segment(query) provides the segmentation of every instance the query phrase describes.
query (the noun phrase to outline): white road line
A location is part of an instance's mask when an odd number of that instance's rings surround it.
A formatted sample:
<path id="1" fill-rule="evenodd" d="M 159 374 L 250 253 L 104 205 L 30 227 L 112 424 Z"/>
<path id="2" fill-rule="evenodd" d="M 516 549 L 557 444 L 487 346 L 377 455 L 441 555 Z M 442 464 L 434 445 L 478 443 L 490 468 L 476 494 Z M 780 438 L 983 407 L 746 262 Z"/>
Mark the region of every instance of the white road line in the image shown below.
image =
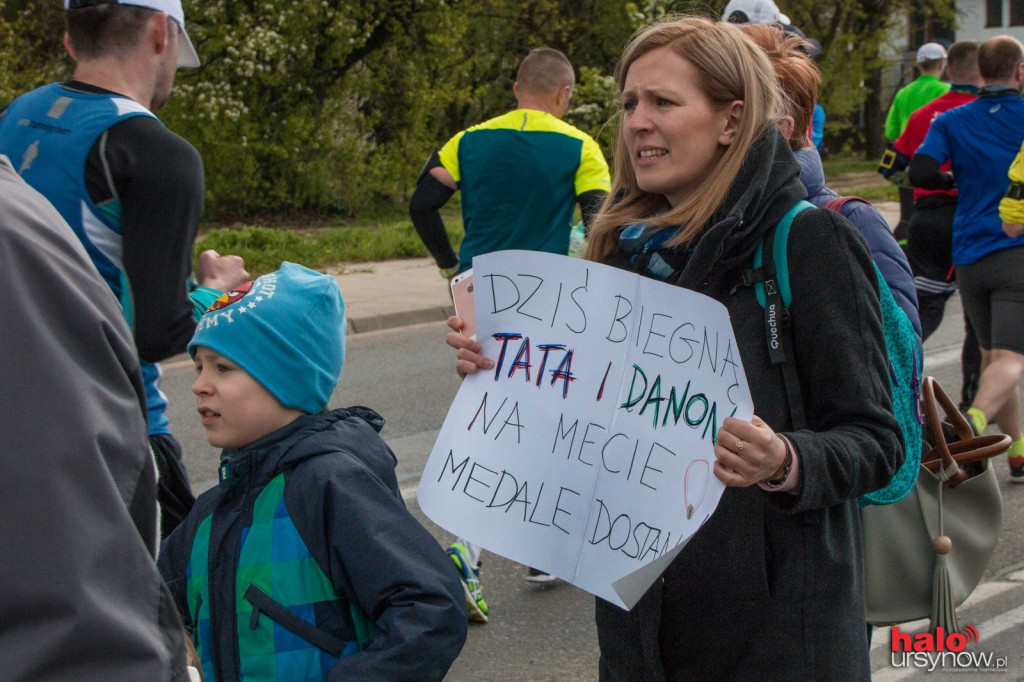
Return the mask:
<path id="1" fill-rule="evenodd" d="M 872 673 L 871 682 L 896 682 L 900 680 L 906 679 L 918 673 L 919 669 L 914 667 L 896 668 L 888 666 L 878 671 Z"/>
<path id="2" fill-rule="evenodd" d="M 965 602 L 959 607 L 958 612 L 984 601 L 1005 591 L 1019 587 L 1019 583 L 1015 582 L 1011 578 L 1007 580 L 984 582 L 978 585 Z M 891 645 L 890 633 L 891 627 L 876 627 L 872 634 L 872 640 L 871 651 L 874 652 L 879 649 L 889 649 Z M 929 619 L 924 619 L 898 624 L 902 632 L 916 632 L 926 627 Z"/>
<path id="3" fill-rule="evenodd" d="M 974 625 L 985 639 L 994 637 L 1011 628 L 1024 623 L 1024 604 L 1009 611 L 1007 611 L 991 619 L 982 623 Z"/>
<path id="4" fill-rule="evenodd" d="M 1011 628 L 1024 624 L 1024 604 L 980 623 L 972 623 L 985 639 L 992 638 Z M 968 606 L 972 603 L 978 603 L 1005 590 L 1019 587 L 1019 583 L 1000 581 L 996 582 L 982 583 L 968 599 L 961 608 Z M 911 666 L 894 669 L 891 664 L 872 672 L 872 682 L 895 682 L 906 679 L 922 671 Z M 872 651 L 883 647 L 887 649 L 891 646 L 890 636 L 891 628 L 876 628 L 872 635 Z M 912 631 L 927 625 L 927 619 L 900 625 L 901 629 Z"/>

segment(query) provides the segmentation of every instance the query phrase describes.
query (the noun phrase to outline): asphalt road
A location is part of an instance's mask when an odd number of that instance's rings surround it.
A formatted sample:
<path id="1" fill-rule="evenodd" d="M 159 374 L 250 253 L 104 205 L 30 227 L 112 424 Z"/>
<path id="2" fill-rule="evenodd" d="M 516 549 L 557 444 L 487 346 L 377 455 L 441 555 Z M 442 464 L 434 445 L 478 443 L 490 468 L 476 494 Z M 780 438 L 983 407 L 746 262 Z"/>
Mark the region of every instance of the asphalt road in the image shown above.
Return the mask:
<path id="1" fill-rule="evenodd" d="M 562 581 L 543 587 L 524 582 L 526 568 L 485 552 L 482 573 L 483 594 L 491 606 L 491 621 L 485 625 L 472 624 L 467 644 L 447 678 L 454 681 L 596 680 L 597 651 L 592 597 Z M 419 476 L 450 403 L 459 386 L 450 351 L 442 342 L 446 327 L 440 322 L 391 330 L 349 335 L 345 369 L 330 406 L 367 405 L 377 410 L 389 420 L 382 434 L 399 457 L 398 475 L 410 507 L 445 547 L 452 536 L 426 519 L 416 506 L 415 491 Z M 1024 628 L 1024 576 L 1013 573 L 1024 566 L 1024 527 L 1018 522 L 1024 510 L 1024 485 L 1008 484 L 1005 457 L 995 463 L 1004 495 L 1005 513 L 1001 538 L 985 578 L 990 587 L 977 591 L 976 603 L 962 614 L 980 629 L 985 644 L 1009 657 L 1008 670 L 1000 679 L 1024 679 L 1024 659 L 1018 653 Z M 171 401 L 172 428 L 186 451 L 186 463 L 196 489 L 203 490 L 215 483 L 218 453 L 205 442 L 189 388 L 195 375 L 188 361 L 165 362 L 163 388 Z M 955 401 L 960 389 L 959 346 L 962 335 L 959 301 L 954 296 L 942 326 L 926 345 L 926 373 L 935 376 Z M 887 632 L 876 636 L 872 659 L 875 681 L 907 679 L 915 670 L 889 667 Z M 971 673 L 932 673 L 927 679 L 973 680 Z"/>

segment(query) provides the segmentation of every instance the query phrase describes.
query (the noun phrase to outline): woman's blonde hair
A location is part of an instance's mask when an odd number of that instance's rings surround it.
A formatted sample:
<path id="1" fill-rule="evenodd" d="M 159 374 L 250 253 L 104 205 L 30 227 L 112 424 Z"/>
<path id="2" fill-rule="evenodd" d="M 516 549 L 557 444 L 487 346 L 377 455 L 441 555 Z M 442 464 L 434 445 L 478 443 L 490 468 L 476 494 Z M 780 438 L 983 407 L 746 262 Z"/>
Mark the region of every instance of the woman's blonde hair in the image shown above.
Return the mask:
<path id="1" fill-rule="evenodd" d="M 698 86 L 716 108 L 723 109 L 739 99 L 743 102 L 740 124 L 735 138 L 696 189 L 678 206 L 662 213 L 667 206 L 664 195 L 645 192 L 639 188 L 624 137 L 625 120 L 621 113 L 614 162 L 614 179 L 611 191 L 592 227 L 584 257 L 599 261 L 618 249 L 617 227 L 642 221 L 652 225 L 684 226 L 667 244 L 673 246 L 694 241 L 721 205 L 752 144 L 779 113 L 779 93 L 775 72 L 767 57 L 734 25 L 691 16 L 669 18 L 638 31 L 624 51 L 616 67 L 615 76 L 621 93 L 630 66 L 640 57 L 658 48 L 667 47 L 694 66 L 698 74 Z"/>

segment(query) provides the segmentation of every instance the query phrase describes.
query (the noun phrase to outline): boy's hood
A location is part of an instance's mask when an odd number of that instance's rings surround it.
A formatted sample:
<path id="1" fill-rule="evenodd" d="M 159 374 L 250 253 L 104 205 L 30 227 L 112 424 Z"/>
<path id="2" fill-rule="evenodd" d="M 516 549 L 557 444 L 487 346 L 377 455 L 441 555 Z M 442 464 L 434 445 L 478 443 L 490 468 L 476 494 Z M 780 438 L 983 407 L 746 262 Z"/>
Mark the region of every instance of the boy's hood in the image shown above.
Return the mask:
<path id="1" fill-rule="evenodd" d="M 385 421 L 381 415 L 368 407 L 354 406 L 323 411 L 314 415 L 303 415 L 290 424 L 244 448 L 223 451 L 220 470 L 221 485 L 230 488 L 240 484 L 250 488 L 264 485 L 280 473 L 295 466 L 302 461 L 323 455 L 336 454 L 340 449 L 357 458 L 384 481 L 397 464 L 396 456 L 377 434 L 383 428 Z"/>

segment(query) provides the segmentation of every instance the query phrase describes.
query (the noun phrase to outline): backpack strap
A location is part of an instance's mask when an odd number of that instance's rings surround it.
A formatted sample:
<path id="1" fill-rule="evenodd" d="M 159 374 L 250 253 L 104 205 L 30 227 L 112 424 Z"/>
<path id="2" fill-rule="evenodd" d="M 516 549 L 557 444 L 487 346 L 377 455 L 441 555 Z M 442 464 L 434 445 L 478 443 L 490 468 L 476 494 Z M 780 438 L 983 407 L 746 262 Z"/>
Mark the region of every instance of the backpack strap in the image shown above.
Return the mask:
<path id="1" fill-rule="evenodd" d="M 870 205 L 870 202 L 862 198 L 855 196 L 837 196 L 824 204 L 821 208 L 828 209 L 845 216 L 842 212 L 843 207 L 850 201 L 858 201 Z"/>
<path id="2" fill-rule="evenodd" d="M 757 278 L 763 276 L 763 280 L 755 282 L 755 294 L 759 303 L 764 309 L 764 320 L 769 355 L 772 365 L 780 366 L 793 429 L 799 430 L 807 426 L 799 380 L 793 360 L 794 356 L 789 310 L 792 299 L 789 279 L 788 260 L 788 237 L 793 220 L 798 213 L 815 206 L 802 199 L 790 209 L 776 225 L 772 227 L 759 244 L 755 253 L 753 274 Z M 764 244 L 771 239 L 772 247 L 765 256 Z"/>
<path id="3" fill-rule="evenodd" d="M 804 210 L 815 207 L 810 203 L 801 199 L 783 217 L 764 237 L 757 247 L 754 259 L 754 269 L 750 274 L 755 286 L 755 295 L 762 308 L 766 308 L 766 284 L 773 278 L 782 299 L 783 304 L 787 309 L 791 303 L 791 293 L 789 284 L 788 255 L 787 249 L 788 237 L 792 222 L 796 215 Z M 764 264 L 764 243 L 770 240 L 773 245 L 768 262 Z M 757 275 L 764 274 L 763 278 Z"/>

